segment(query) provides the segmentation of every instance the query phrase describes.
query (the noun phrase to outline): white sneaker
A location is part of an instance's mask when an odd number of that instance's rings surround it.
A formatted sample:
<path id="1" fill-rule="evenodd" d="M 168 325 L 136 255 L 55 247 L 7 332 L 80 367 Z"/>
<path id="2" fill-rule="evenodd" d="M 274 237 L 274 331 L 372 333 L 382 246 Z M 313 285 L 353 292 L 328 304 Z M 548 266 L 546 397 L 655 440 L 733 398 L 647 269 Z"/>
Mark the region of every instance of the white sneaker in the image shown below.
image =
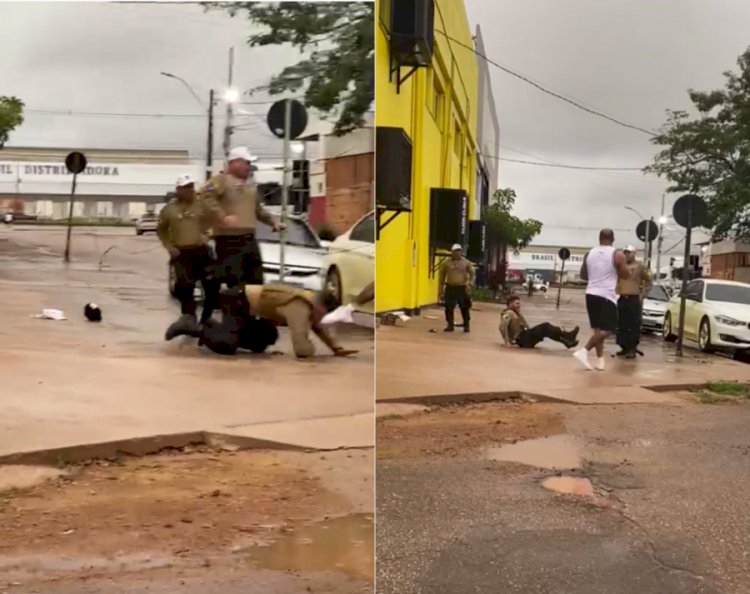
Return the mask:
<path id="1" fill-rule="evenodd" d="M 598 371 L 604 371 L 605 367 L 605 359 L 603 358 L 598 358 L 595 368 Z"/>
<path id="2" fill-rule="evenodd" d="M 325 315 L 321 320 L 321 324 L 326 325 L 330 325 L 338 323 L 353 323 L 353 306 L 350 304 L 341 306 Z"/>
<path id="3" fill-rule="evenodd" d="M 594 370 L 588 360 L 588 353 L 585 348 L 583 348 L 578 350 L 573 353 L 573 357 L 579 361 L 587 370 Z"/>

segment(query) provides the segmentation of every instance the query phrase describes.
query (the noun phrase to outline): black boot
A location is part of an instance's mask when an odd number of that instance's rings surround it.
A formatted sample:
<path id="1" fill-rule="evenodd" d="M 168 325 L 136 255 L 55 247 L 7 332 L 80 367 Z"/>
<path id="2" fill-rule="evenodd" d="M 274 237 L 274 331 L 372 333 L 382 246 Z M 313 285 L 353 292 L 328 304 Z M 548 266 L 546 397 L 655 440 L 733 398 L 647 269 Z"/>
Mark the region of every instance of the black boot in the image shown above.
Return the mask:
<path id="1" fill-rule="evenodd" d="M 464 321 L 463 325 L 463 329 L 464 333 L 469 333 L 470 331 L 470 324 L 468 321 Z"/>
<path id="2" fill-rule="evenodd" d="M 201 332 L 201 328 L 194 315 L 188 314 L 182 314 L 179 319 L 169 326 L 165 334 L 165 340 L 169 341 L 177 337 L 177 336 L 186 335 L 194 337 L 200 337 Z"/>

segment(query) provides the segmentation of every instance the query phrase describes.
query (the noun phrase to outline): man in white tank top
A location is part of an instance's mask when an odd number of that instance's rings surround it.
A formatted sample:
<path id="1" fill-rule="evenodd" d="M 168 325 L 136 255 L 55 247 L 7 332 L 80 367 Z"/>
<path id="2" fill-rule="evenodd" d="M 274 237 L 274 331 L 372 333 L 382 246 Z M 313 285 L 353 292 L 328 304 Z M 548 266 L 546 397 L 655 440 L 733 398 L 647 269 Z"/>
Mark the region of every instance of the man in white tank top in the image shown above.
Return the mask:
<path id="1" fill-rule="evenodd" d="M 593 333 L 587 344 L 572 355 L 587 369 L 593 369 L 588 359 L 588 352 L 595 349 L 597 357 L 595 370 L 604 371 L 604 341 L 617 331 L 617 295 L 616 291 L 618 280 L 629 278 L 629 272 L 624 254 L 614 248 L 614 232 L 610 229 L 603 229 L 599 236 L 599 245 L 588 252 L 584 259 L 581 270 L 581 278 L 587 281 L 586 304 L 590 323 Z"/>

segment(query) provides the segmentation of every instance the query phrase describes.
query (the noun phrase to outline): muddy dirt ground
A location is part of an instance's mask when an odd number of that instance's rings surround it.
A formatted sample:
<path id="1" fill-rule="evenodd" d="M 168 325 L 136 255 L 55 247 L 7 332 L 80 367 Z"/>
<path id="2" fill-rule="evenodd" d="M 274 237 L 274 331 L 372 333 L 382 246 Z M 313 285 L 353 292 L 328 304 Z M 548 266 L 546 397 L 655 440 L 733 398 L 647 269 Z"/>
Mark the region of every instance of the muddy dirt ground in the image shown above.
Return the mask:
<path id="1" fill-rule="evenodd" d="M 686 395 L 676 404 L 593 405 L 492 403 L 434 409 L 401 417 L 390 415 L 378 420 L 377 524 L 378 594 L 464 594 L 482 592 L 513 594 L 750 594 L 750 515 L 744 485 L 750 481 L 749 403 L 700 404 L 694 396 Z"/>
<path id="2" fill-rule="evenodd" d="M 328 592 L 332 593 L 371 592 L 373 572 L 372 455 L 370 450 L 353 450 L 324 453 L 302 453 L 271 451 L 221 451 L 194 449 L 138 458 L 132 457 L 62 469 L 62 475 L 23 489 L 7 489 L 9 483 L 44 479 L 38 469 L 0 468 L 7 490 L 0 492 L 0 524 L 4 531 L 0 544 L 0 592 L 24 593 L 133 592 Z"/>

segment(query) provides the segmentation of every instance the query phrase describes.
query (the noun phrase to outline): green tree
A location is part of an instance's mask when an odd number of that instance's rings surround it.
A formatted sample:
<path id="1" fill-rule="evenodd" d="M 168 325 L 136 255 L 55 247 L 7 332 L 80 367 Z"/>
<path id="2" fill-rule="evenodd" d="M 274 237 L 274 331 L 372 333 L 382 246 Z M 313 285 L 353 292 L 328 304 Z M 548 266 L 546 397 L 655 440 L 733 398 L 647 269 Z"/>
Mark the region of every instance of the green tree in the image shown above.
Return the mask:
<path id="1" fill-rule="evenodd" d="M 703 197 L 709 205 L 710 224 L 716 237 L 750 237 L 750 47 L 738 58 L 739 72 L 726 72 L 724 89 L 707 92 L 688 90 L 695 114 L 680 110 L 668 110 L 668 119 L 652 142 L 656 145 L 666 147 L 655 156 L 654 162 L 645 169 L 667 179 L 671 184 L 668 191 L 675 193 L 692 193 Z"/>
<path id="2" fill-rule="evenodd" d="M 24 122 L 23 113 L 24 103 L 18 98 L 11 96 L 0 96 L 0 150 L 8 139 L 11 132 Z"/>
<path id="3" fill-rule="evenodd" d="M 338 117 L 334 129 L 335 134 L 342 135 L 364 124 L 364 116 L 374 101 L 374 2 L 239 2 L 230 4 L 209 3 L 208 7 L 226 10 L 233 16 L 243 14 L 253 23 L 262 26 L 262 31 L 251 35 L 248 40 L 250 47 L 289 44 L 304 52 L 304 58 L 297 63 L 285 68 L 271 79 L 268 89 L 271 95 L 304 90 L 304 102 L 307 107 L 314 108 L 322 115 Z"/>
<path id="4" fill-rule="evenodd" d="M 495 191 L 483 217 L 485 223 L 487 246 L 489 253 L 495 256 L 494 268 L 500 271 L 501 277 L 498 281 L 500 285 L 505 286 L 507 269 L 507 254 L 508 248 L 515 250 L 523 249 L 542 231 L 542 223 L 534 219 L 521 219 L 512 214 L 516 199 L 516 192 L 511 188 L 503 188 Z"/>

